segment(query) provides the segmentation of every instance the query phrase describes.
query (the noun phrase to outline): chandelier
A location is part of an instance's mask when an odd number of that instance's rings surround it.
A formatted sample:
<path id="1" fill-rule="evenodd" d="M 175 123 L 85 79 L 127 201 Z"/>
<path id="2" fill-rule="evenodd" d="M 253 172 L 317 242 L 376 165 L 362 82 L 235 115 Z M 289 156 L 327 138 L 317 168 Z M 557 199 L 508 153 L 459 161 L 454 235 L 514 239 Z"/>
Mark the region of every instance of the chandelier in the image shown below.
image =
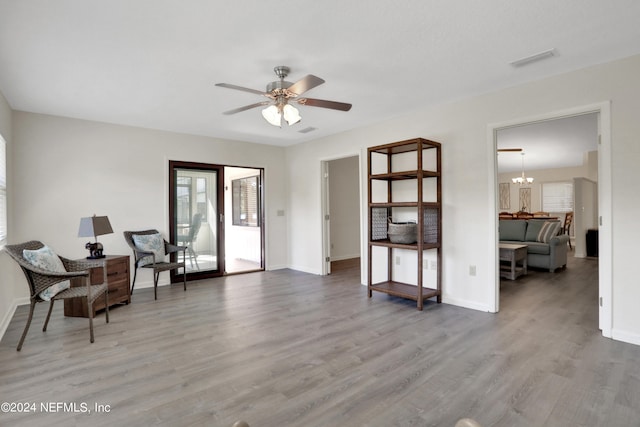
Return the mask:
<path id="1" fill-rule="evenodd" d="M 513 178 L 512 179 L 512 183 L 522 185 L 526 184 L 530 184 L 534 182 L 534 178 L 525 176 L 524 167 L 524 157 L 525 153 L 523 152 L 521 153 L 522 159 L 522 171 L 521 176 Z"/>

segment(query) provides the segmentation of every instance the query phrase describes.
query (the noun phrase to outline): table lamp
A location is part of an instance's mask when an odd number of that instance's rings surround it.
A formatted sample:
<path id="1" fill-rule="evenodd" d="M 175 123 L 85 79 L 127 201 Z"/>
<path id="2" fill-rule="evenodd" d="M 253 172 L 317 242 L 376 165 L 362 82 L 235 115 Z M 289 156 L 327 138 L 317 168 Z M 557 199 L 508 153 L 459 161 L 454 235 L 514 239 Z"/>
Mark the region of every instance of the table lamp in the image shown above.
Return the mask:
<path id="1" fill-rule="evenodd" d="M 104 258 L 103 251 L 103 246 L 97 240 L 97 236 L 100 235 L 111 234 L 113 231 L 107 216 L 98 216 L 94 215 L 93 217 L 89 217 L 81 218 L 78 234 L 78 237 L 94 237 L 95 243 L 88 242 L 84 247 L 90 251 L 90 255 L 86 259 L 95 259 Z"/>

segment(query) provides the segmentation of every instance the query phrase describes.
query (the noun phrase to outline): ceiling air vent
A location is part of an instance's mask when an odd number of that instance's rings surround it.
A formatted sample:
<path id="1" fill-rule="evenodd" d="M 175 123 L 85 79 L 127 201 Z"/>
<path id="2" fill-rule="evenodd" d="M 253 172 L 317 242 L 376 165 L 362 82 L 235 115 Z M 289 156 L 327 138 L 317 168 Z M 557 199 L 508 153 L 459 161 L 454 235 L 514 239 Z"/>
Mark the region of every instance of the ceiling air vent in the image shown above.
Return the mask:
<path id="1" fill-rule="evenodd" d="M 306 133 L 304 134 L 314 131 L 318 129 L 314 127 L 308 127 L 303 129 L 297 132 L 302 133 Z"/>
<path id="2" fill-rule="evenodd" d="M 555 49 L 551 49 L 541 52 L 510 62 L 510 65 L 514 67 L 520 67 L 555 56 Z"/>

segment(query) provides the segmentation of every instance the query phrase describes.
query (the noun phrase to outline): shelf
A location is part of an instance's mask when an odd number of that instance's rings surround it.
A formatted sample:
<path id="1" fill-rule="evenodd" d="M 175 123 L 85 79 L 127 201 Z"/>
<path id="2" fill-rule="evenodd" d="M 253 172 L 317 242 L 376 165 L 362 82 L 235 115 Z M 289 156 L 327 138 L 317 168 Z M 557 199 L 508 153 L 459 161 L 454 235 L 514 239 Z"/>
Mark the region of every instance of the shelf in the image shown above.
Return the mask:
<path id="1" fill-rule="evenodd" d="M 384 247 L 405 249 L 414 250 L 418 250 L 418 244 L 416 243 L 411 244 L 393 243 L 387 239 L 382 240 L 373 240 L 369 242 L 370 245 L 375 246 L 379 246 Z M 422 247 L 424 251 L 425 250 L 432 249 L 436 249 L 440 248 L 440 243 L 423 243 Z"/>
<path id="2" fill-rule="evenodd" d="M 399 180 L 403 180 L 414 179 L 418 178 L 419 173 L 418 169 L 413 171 L 407 171 L 395 172 L 380 174 L 374 174 L 369 176 L 369 179 L 376 180 L 392 181 Z M 422 172 L 422 177 L 425 178 L 439 177 L 440 173 L 434 171 L 424 170 L 420 172 Z"/>
<path id="3" fill-rule="evenodd" d="M 387 281 L 371 285 L 371 290 L 388 294 L 394 296 L 415 300 L 418 301 L 418 286 L 392 281 Z M 430 298 L 438 296 L 440 294 L 438 290 L 422 286 L 422 300 L 426 300 Z"/>
<path id="4" fill-rule="evenodd" d="M 434 288 L 424 287 L 422 267 L 425 251 L 433 250 L 427 255 L 434 258 L 438 266 L 442 265 L 441 222 L 442 218 L 441 147 L 440 143 L 420 138 L 416 138 L 368 148 L 367 172 L 368 183 L 368 295 L 371 299 L 373 291 L 379 292 L 416 301 L 418 310 L 422 310 L 424 300 L 435 297 L 437 303 L 441 303 L 441 273 L 439 267 L 436 272 Z M 397 269 L 401 268 L 398 263 L 393 263 L 394 250 L 407 250 L 415 252 L 402 255 L 412 258 L 417 257 L 417 281 L 415 285 L 393 281 Z M 389 219 L 396 214 L 399 221 L 405 221 L 409 218 L 416 222 L 416 234 L 404 241 L 417 240 L 416 244 L 394 243 L 389 239 L 390 228 Z M 376 280 L 388 280 L 373 284 L 373 259 L 380 264 L 380 276 Z M 386 276 L 382 276 L 382 270 L 386 264 Z M 392 231 L 392 237 L 397 230 L 395 226 Z"/>
<path id="5" fill-rule="evenodd" d="M 419 202 L 372 202 L 368 204 L 370 208 L 383 208 L 404 207 L 417 207 Z M 422 202 L 421 205 L 425 208 L 440 208 L 440 203 L 436 202 Z"/>
<path id="6" fill-rule="evenodd" d="M 442 145 L 437 142 L 420 138 L 412 139 L 379 146 L 371 147 L 369 151 L 388 155 L 404 153 L 415 151 L 417 151 L 419 144 L 423 150 L 438 148 Z"/>

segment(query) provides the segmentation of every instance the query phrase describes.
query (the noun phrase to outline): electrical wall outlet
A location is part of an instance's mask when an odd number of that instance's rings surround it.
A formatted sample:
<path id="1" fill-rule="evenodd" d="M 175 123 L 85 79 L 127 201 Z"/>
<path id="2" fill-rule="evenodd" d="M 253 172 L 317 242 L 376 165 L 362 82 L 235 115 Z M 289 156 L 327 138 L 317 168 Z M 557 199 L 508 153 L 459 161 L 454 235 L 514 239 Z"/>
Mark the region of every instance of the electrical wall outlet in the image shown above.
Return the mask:
<path id="1" fill-rule="evenodd" d="M 469 275 L 472 276 L 476 276 L 476 266 L 474 265 L 470 265 L 469 268 Z"/>
<path id="2" fill-rule="evenodd" d="M 400 256 L 396 256 L 396 265 L 400 265 L 400 258 L 401 260 Z"/>

